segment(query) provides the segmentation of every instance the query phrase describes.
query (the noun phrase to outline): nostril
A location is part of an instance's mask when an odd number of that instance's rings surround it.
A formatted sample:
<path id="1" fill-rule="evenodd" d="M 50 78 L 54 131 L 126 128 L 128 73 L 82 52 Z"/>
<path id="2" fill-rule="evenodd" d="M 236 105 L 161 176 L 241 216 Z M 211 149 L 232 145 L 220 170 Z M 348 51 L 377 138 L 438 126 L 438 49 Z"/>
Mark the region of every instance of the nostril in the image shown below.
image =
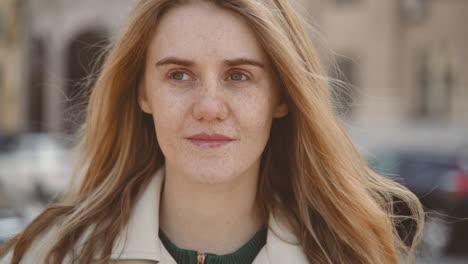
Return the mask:
<path id="1" fill-rule="evenodd" d="M 201 120 L 210 121 L 218 119 L 218 120 L 222 120 L 226 118 L 228 113 L 228 109 L 226 105 L 222 100 L 215 98 L 204 98 L 196 103 L 193 110 L 193 114 L 196 120 Z"/>

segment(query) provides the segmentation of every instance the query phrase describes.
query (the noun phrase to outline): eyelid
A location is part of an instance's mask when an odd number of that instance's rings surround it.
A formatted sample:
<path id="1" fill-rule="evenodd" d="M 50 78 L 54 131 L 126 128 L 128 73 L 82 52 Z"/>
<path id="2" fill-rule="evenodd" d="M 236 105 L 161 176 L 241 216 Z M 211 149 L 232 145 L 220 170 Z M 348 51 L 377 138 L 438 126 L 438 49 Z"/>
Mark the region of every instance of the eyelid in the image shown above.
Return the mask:
<path id="1" fill-rule="evenodd" d="M 244 75 L 246 78 L 246 80 L 241 80 L 244 81 L 251 80 L 251 78 L 250 74 L 246 72 L 243 70 L 237 69 L 233 69 L 228 72 L 228 76 L 227 79 L 229 79 L 232 74 L 237 73 Z"/>
<path id="2" fill-rule="evenodd" d="M 185 80 L 177 80 L 171 77 L 175 73 L 180 73 L 187 74 L 190 78 L 192 80 L 188 80 L 191 81 L 195 80 L 191 72 L 184 69 L 174 69 L 168 72 L 170 73 L 167 74 L 167 78 L 171 80 L 181 82 Z"/>

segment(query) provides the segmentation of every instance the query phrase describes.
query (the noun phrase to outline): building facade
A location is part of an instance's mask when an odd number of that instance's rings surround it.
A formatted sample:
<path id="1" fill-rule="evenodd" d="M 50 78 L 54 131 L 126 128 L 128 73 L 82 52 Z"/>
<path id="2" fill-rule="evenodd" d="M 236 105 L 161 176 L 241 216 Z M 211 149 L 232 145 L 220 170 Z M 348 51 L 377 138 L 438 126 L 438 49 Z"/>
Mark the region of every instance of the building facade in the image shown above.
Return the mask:
<path id="1" fill-rule="evenodd" d="M 330 75 L 351 83 L 353 85 L 335 87 L 339 111 L 346 123 L 355 127 L 376 128 L 390 131 L 397 130 L 401 127 L 423 126 L 428 131 L 435 127 L 460 131 L 468 126 L 468 73 L 468 51 L 465 47 L 468 42 L 468 30 L 464 23 L 464 18 L 468 12 L 468 2 L 463 0 L 295 0 L 294 4 L 299 8 L 311 25 L 311 35 L 318 48 L 324 64 Z M 104 46 L 105 40 L 114 37 L 134 1 L 122 0 L 84 0 L 80 1 L 66 0 L 25 0 L 23 11 L 24 23 L 28 25 L 25 35 L 29 61 L 24 66 L 28 73 L 23 86 L 25 91 L 22 106 L 22 130 L 61 132 L 70 128 L 67 124 L 67 110 L 72 105 L 77 83 L 89 73 L 89 65 L 95 47 Z M 336 71 L 331 65 L 338 65 L 341 71 Z"/>
<path id="2" fill-rule="evenodd" d="M 22 117 L 20 102 L 22 94 L 21 72 L 23 64 L 23 54 L 21 34 L 22 26 L 19 16 L 19 7 L 17 1 L 11 0 L 1 0 L 0 3 L 0 134 L 10 135 L 17 133 L 21 130 L 21 126 L 20 121 Z"/>
<path id="3" fill-rule="evenodd" d="M 423 141 L 438 145 L 447 140 L 454 145 L 467 143 L 463 135 L 468 133 L 468 76 L 466 70 L 468 66 L 468 30 L 463 21 L 468 11 L 468 2 L 459 0 L 398 0 L 393 1 L 379 0 L 301 0 L 302 10 L 309 10 L 309 18 L 320 34 L 315 34 L 317 43 L 327 48 L 323 52 L 335 55 L 333 63 L 341 68 L 341 78 L 353 84 L 344 88 L 339 87 L 337 92 L 340 98 L 338 107 L 345 108 L 343 117 L 347 126 L 354 136 L 362 141 L 383 140 L 401 138 L 403 142 Z M 331 76 L 338 76 L 330 65 L 330 55 L 326 55 L 323 60 L 328 67 Z"/>
<path id="4" fill-rule="evenodd" d="M 36 96 L 24 97 L 24 103 L 23 130 L 59 133 L 74 130 L 77 117 L 73 113 L 73 108 L 87 77 L 95 66 L 95 60 L 106 46 L 108 40 L 115 36 L 133 1 L 102 1 L 85 0 L 81 1 L 63 0 L 25 0 L 26 4 L 23 11 L 25 22 L 28 26 L 26 35 L 30 62 L 25 65 L 28 74 L 25 87 L 27 94 L 36 94 Z M 39 99 L 41 104 L 35 104 Z"/>

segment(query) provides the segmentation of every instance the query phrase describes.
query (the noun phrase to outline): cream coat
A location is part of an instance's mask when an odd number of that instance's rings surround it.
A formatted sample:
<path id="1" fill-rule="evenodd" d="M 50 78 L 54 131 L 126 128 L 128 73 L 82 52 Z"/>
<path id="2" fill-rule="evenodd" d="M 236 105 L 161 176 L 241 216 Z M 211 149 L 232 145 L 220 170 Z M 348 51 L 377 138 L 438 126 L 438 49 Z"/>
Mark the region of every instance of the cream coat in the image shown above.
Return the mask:
<path id="1" fill-rule="evenodd" d="M 160 197 L 164 176 L 164 170 L 160 169 L 155 175 L 147 188 L 137 202 L 129 221 L 127 230 L 120 235 L 113 250 L 112 259 L 112 263 L 117 264 L 176 264 L 176 262 L 164 247 L 158 236 L 159 224 L 159 216 L 158 218 Z M 301 247 L 292 243 L 297 242 L 296 237 L 283 226 L 270 217 L 269 221 L 272 230 L 269 230 L 267 236 L 267 242 L 254 260 L 253 264 L 263 264 L 308 263 L 304 253 Z M 52 228 L 45 236 L 34 243 L 32 247 L 24 257 L 21 263 L 30 264 L 42 263 L 43 255 L 53 240 L 54 233 Z M 11 257 L 11 253 L 0 261 L 0 264 L 8 264 Z"/>

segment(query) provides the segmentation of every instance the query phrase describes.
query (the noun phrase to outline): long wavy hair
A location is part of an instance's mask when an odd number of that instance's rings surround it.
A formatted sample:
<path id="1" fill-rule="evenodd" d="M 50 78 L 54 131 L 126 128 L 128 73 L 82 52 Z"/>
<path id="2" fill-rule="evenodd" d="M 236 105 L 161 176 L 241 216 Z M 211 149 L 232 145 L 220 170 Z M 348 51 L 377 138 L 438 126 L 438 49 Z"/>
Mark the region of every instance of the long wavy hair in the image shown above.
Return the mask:
<path id="1" fill-rule="evenodd" d="M 402 254 L 412 260 L 413 252 L 421 237 L 424 212 L 416 196 L 400 185 L 373 172 L 362 158 L 342 128 L 333 111 L 328 80 L 320 67 L 317 55 L 306 32 L 303 21 L 287 0 L 204 0 L 240 14 L 254 31 L 270 58 L 281 80 L 282 93 L 288 101 L 289 115 L 273 121 L 270 138 L 262 158 L 257 198 L 265 215 L 272 214 L 292 230 L 311 263 L 398 263 Z M 61 201 L 51 205 L 1 250 L 0 257 L 13 250 L 12 263 L 18 263 L 31 246 L 33 239 L 56 225 L 56 240 L 52 241 L 46 260 L 50 263 L 61 263 L 68 254 L 73 254 L 75 263 L 90 263 L 95 256 L 101 256 L 101 263 L 108 262 L 116 237 L 125 227 L 137 198 L 157 170 L 164 165 L 164 158 L 155 136 L 153 120 L 138 107 L 138 85 L 143 73 L 147 50 L 159 18 L 172 7 L 197 0 L 138 0 L 131 13 L 128 24 L 112 47 L 92 91 L 78 149 L 82 157 L 78 165 L 80 178 Z M 398 234 L 396 226 L 402 219 L 394 213 L 394 201 L 403 201 L 410 210 L 409 217 L 415 221 L 417 228 L 408 246 Z M 91 225 L 94 229 L 77 254 L 75 245 Z"/>

